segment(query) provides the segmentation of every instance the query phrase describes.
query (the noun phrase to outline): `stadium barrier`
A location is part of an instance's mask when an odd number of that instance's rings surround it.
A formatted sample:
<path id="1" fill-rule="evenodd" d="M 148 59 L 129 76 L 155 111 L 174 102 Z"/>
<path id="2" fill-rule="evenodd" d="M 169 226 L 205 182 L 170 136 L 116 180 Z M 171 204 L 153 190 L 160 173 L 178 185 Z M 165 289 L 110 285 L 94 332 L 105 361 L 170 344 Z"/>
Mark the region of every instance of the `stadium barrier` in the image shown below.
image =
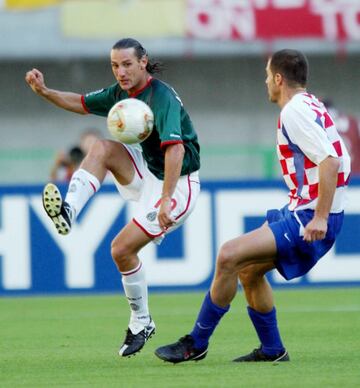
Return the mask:
<path id="1" fill-rule="evenodd" d="M 123 201 L 112 184 L 105 184 L 86 206 L 70 235 L 64 237 L 57 234 L 42 208 L 41 199 L 42 185 L 0 186 L 0 296 L 19 294 L 95 292 L 113 292 L 121 290 L 120 277 L 110 256 L 110 245 L 113 237 L 131 217 L 134 204 Z M 216 253 L 223 242 L 263 223 L 266 209 L 280 207 L 288 201 L 283 182 L 275 180 L 259 181 L 208 181 L 202 183 L 202 191 L 195 210 L 185 225 L 167 236 L 161 245 L 150 244 L 144 248 L 140 255 L 146 268 L 149 286 L 153 290 L 191 290 L 208 288 L 213 274 Z M 285 282 L 275 270 L 269 274 L 269 280 L 275 286 L 284 287 L 334 285 L 360 285 L 360 180 L 353 179 L 349 189 L 349 202 L 343 228 L 335 246 L 308 275 L 290 282 Z M 66 187 L 62 185 L 61 190 L 65 191 Z"/>
<path id="2" fill-rule="evenodd" d="M 202 166 L 202 177 L 211 180 L 216 179 L 220 176 L 224 179 L 246 179 L 250 177 L 248 166 L 252 166 L 251 171 L 251 178 L 262 179 L 275 179 L 279 177 L 280 170 L 278 167 L 278 162 L 276 152 L 273 146 L 246 144 L 241 145 L 237 144 L 221 144 L 207 145 L 201 147 Z M 0 149 L 0 182 L 7 185 L 17 184 L 20 180 L 24 184 L 30 184 L 40 182 L 46 182 L 48 179 L 50 166 L 52 166 L 59 150 L 45 147 L 34 148 L 30 148 Z"/>

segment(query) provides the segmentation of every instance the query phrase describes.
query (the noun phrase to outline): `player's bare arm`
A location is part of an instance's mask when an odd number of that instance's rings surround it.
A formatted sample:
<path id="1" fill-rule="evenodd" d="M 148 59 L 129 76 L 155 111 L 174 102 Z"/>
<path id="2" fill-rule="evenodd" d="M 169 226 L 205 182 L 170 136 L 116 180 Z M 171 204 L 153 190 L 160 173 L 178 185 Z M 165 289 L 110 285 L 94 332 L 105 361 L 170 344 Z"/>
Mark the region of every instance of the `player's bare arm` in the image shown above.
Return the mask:
<path id="1" fill-rule="evenodd" d="M 329 156 L 319 164 L 319 196 L 313 219 L 306 225 L 304 233 L 304 241 L 311 242 L 324 239 L 327 231 L 327 222 L 337 183 L 338 172 L 340 164 L 339 159 Z"/>
<path id="2" fill-rule="evenodd" d="M 172 207 L 171 199 L 173 194 L 175 190 L 176 185 L 181 173 L 181 169 L 185 150 L 183 144 L 176 144 L 167 146 L 165 153 L 165 167 L 163 188 L 161 204 L 158 216 L 159 222 L 162 229 L 165 230 L 173 225 L 174 221 L 171 217 L 171 205 Z"/>
<path id="3" fill-rule="evenodd" d="M 59 107 L 72 112 L 81 114 L 85 114 L 87 113 L 84 108 L 81 101 L 81 95 L 76 93 L 60 91 L 59 90 L 49 89 L 46 85 L 44 79 L 44 75 L 37 69 L 33 69 L 27 72 L 25 78 L 26 81 L 33 91 L 33 92 Z"/>

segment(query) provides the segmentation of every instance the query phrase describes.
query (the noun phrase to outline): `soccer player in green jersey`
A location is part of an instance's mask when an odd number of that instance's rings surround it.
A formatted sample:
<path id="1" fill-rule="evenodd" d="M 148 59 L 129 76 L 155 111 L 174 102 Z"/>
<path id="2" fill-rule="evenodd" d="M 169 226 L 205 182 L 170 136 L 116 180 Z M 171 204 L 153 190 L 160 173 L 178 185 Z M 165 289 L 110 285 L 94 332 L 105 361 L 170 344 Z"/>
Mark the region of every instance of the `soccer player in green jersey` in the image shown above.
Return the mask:
<path id="1" fill-rule="evenodd" d="M 122 276 L 123 287 L 130 306 L 131 315 L 125 339 L 119 350 L 120 356 L 129 356 L 138 352 L 155 331 L 155 325 L 149 311 L 146 279 L 144 269 L 137 253 L 150 242 L 160 243 L 165 234 L 180 226 L 193 210 L 200 188 L 198 172 L 200 167 L 199 146 L 196 133 L 189 116 L 176 92 L 168 85 L 152 76 L 160 70 L 159 63 L 149 61 L 146 51 L 138 41 L 127 37 L 117 42 L 111 50 L 111 65 L 116 83 L 109 87 L 84 95 L 51 89 L 46 86 L 43 75 L 37 68 L 27 72 L 25 79 L 34 92 L 59 107 L 80 114 L 90 113 L 106 117 L 112 106 L 118 101 L 130 97 L 140 99 L 150 106 L 154 114 L 154 128 L 150 137 L 141 143 L 141 148 L 128 146 L 115 141 L 100 139 L 94 144 L 76 172 L 72 176 L 64 201 L 57 187 L 51 183 L 46 185 L 43 192 L 43 202 L 45 210 L 60 234 L 68 234 L 81 210 L 93 194 L 98 191 L 108 171 L 113 175 L 115 183 L 123 199 L 137 201 L 137 209 L 133 218 L 118 234 L 112 242 L 111 253 L 117 267 Z"/>

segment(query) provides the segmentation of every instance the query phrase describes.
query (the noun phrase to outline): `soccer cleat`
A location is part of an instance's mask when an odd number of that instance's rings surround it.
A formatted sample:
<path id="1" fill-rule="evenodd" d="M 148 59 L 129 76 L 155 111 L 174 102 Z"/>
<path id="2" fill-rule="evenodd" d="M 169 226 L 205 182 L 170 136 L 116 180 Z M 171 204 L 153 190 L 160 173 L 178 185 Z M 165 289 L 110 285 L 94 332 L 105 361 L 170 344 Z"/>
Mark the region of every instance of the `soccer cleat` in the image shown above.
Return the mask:
<path id="1" fill-rule="evenodd" d="M 206 357 L 208 349 L 207 348 L 199 349 L 194 348 L 194 338 L 190 335 L 186 335 L 178 340 L 177 342 L 172 344 L 160 347 L 155 351 L 155 355 L 164 361 L 174 363 L 174 364 L 187 361 L 198 361 L 203 359 Z"/>
<path id="2" fill-rule="evenodd" d="M 118 354 L 123 357 L 127 357 L 135 354 L 141 350 L 144 346 L 147 341 L 155 334 L 155 324 L 152 319 L 147 327 L 146 325 L 141 331 L 136 334 L 133 333 L 129 327 L 126 331 L 126 336 L 124 342 L 120 348 Z"/>
<path id="3" fill-rule="evenodd" d="M 57 186 L 49 182 L 45 187 L 43 191 L 42 198 L 43 206 L 47 214 L 53 222 L 59 234 L 66 235 L 71 231 L 71 226 L 72 222 L 73 212 L 70 206 L 67 202 L 63 201 L 59 190 Z"/>
<path id="4" fill-rule="evenodd" d="M 246 355 L 237 358 L 232 361 L 237 362 L 277 362 L 290 361 L 289 353 L 285 350 L 275 355 L 268 355 L 264 354 L 260 347 L 256 349 L 255 349 L 250 353 Z"/>

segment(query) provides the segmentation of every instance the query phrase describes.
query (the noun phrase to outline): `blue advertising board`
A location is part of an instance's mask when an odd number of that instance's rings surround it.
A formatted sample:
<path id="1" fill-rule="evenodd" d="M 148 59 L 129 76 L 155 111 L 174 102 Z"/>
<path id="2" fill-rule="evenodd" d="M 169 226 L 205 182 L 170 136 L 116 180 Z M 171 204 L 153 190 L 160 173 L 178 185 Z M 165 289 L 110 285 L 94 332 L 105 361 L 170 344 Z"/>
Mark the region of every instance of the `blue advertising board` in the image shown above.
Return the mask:
<path id="1" fill-rule="evenodd" d="M 122 291 L 120 277 L 110 255 L 111 241 L 121 228 L 129 221 L 136 203 L 124 202 L 113 184 L 106 184 L 89 202 L 68 236 L 59 236 L 42 208 L 41 197 L 42 186 L 0 186 L 0 295 L 51 293 L 101 292 Z M 208 288 L 213 274 L 217 251 L 222 243 L 260 225 L 264 220 L 266 209 L 280 207 L 287 203 L 287 194 L 281 181 L 214 181 L 202 183 L 202 191 L 194 212 L 183 227 L 168 235 L 160 246 L 151 243 L 141 251 L 140 256 L 145 266 L 150 290 L 191 290 Z M 343 229 L 334 247 L 308 275 L 287 283 L 275 270 L 269 274 L 269 280 L 274 286 L 323 285 L 360 285 L 360 180 L 353 179 L 348 191 L 349 199 Z M 61 190 L 65 191 L 66 187 L 62 185 Z"/>

